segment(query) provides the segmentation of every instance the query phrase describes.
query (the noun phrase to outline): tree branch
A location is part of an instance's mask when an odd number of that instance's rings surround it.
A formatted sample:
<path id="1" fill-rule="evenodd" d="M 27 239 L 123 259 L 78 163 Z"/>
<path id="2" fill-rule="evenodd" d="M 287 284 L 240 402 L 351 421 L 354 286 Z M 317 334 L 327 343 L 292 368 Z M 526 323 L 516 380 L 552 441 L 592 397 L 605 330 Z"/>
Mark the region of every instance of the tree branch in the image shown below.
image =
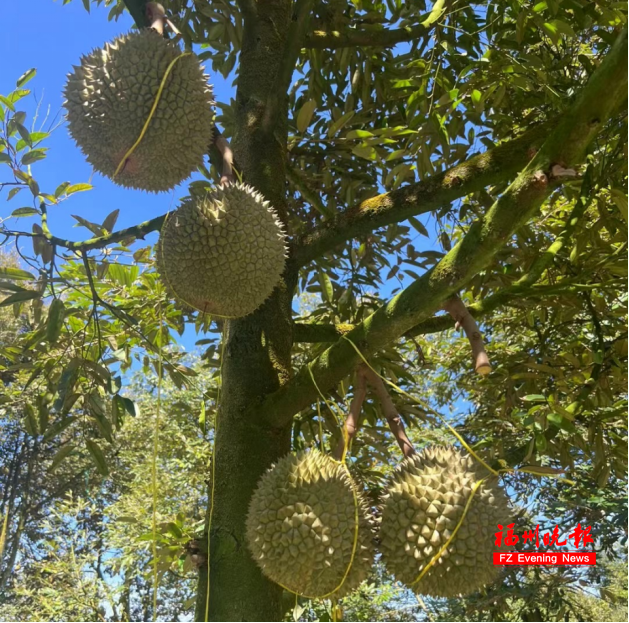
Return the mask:
<path id="1" fill-rule="evenodd" d="M 344 424 L 344 428 L 334 453 L 334 457 L 338 460 L 341 460 L 346 451 L 349 447 L 358 430 L 360 415 L 363 403 L 366 396 L 366 373 L 367 367 L 362 364 L 357 367 L 353 389 L 354 394 L 352 399 L 347 417 Z"/>
<path id="2" fill-rule="evenodd" d="M 475 371 L 482 375 L 488 375 L 491 371 L 491 364 L 488 356 L 485 350 L 483 338 L 482 334 L 475 320 L 460 298 L 456 295 L 447 299 L 443 307 L 455 321 L 456 325 L 460 325 L 463 329 L 467 337 L 471 347 Z"/>
<path id="3" fill-rule="evenodd" d="M 521 136 L 474 157 L 442 173 L 419 182 L 369 199 L 322 223 L 313 231 L 303 236 L 296 245 L 294 255 L 298 265 L 302 266 L 347 240 L 390 224 L 402 221 L 410 216 L 416 216 L 433 210 L 471 193 L 481 190 L 490 185 L 508 180 L 525 166 L 548 135 L 550 124 L 546 123 L 525 133 Z"/>
<path id="4" fill-rule="evenodd" d="M 464 286 L 472 277 L 489 264 L 494 255 L 524 223 L 534 215 L 553 188 L 551 170 L 556 163 L 566 168 L 583 160 L 587 148 L 616 107 L 627 99 L 627 32 L 626 28 L 618 37 L 612 49 L 536 155 L 487 213 L 485 218 L 474 223 L 461 241 L 434 267 L 307 365 L 298 372 L 293 379 L 265 399 L 259 409 L 260 416 L 271 426 L 283 427 L 296 413 L 310 404 L 316 395 L 310 376 L 314 376 L 321 391 L 327 391 L 348 374 L 356 365 L 358 356 L 349 340 L 364 353 L 375 352 L 399 337 L 441 306 L 443 300 Z"/>
<path id="5" fill-rule="evenodd" d="M 326 31 L 318 30 L 311 33 L 306 39 L 304 47 L 312 49 L 336 49 L 348 47 L 392 47 L 401 42 L 412 42 L 427 36 L 431 28 L 422 25 L 388 30 L 362 30 L 348 29 L 341 32 L 337 31 Z"/>
<path id="6" fill-rule="evenodd" d="M 146 10 L 146 5 L 149 4 L 149 0 L 123 0 L 124 4 L 131 15 L 137 27 L 142 28 L 150 26 L 150 20 Z"/>
<path id="7" fill-rule="evenodd" d="M 396 440 L 405 458 L 407 458 L 415 454 L 415 450 L 411 442 L 406 434 L 404 425 L 399 414 L 383 381 L 373 370 L 366 366 L 365 375 L 369 383 L 375 391 L 390 429 Z"/>
<path id="8" fill-rule="evenodd" d="M 263 120 L 263 129 L 270 133 L 275 127 L 282 100 L 287 101 L 287 94 L 301 48 L 306 36 L 306 32 L 309 26 L 314 0 L 295 0 L 293 12 L 285 46 L 284 54 L 279 67 L 274 88 L 269 96 Z"/>
<path id="9" fill-rule="evenodd" d="M 524 299 L 571 294 L 577 294 L 585 290 L 600 288 L 602 284 L 595 284 L 586 286 L 577 283 L 572 279 L 566 279 L 556 284 L 535 286 L 515 285 L 501 290 L 481 301 L 467 306 L 468 312 L 476 319 L 482 318 L 500 307 L 520 302 Z M 344 324 L 294 323 L 293 328 L 293 342 L 311 343 L 334 342 L 353 331 L 358 325 L 348 323 Z M 410 338 L 444 331 L 453 328 L 457 322 L 450 316 L 441 314 L 433 316 L 422 321 L 400 336 Z"/>
<path id="10" fill-rule="evenodd" d="M 0 230 L 1 233 L 8 236 L 17 237 L 23 236 L 33 238 L 43 238 L 52 244 L 73 251 L 86 251 L 94 249 L 103 248 L 109 245 L 128 239 L 143 239 L 145 235 L 154 231 L 160 231 L 168 213 L 131 227 L 119 230 L 103 236 L 93 238 L 83 241 L 72 241 L 58 237 L 49 233 L 24 232 L 20 231 L 4 230 Z"/>

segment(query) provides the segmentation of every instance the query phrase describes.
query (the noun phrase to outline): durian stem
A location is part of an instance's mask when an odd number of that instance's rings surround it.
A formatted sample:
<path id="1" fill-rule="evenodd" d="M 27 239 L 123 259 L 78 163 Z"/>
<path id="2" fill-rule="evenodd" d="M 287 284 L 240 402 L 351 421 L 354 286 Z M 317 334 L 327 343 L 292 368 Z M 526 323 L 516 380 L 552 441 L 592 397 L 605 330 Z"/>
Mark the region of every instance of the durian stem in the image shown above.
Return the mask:
<path id="1" fill-rule="evenodd" d="M 455 295 L 446 300 L 443 307 L 464 331 L 471 346 L 475 370 L 479 374 L 485 376 L 491 372 L 491 364 L 485 349 L 483 337 L 476 321 L 459 297 Z"/>
<path id="2" fill-rule="evenodd" d="M 341 461 L 358 430 L 360 413 L 366 396 L 367 387 L 366 378 L 366 373 L 367 367 L 362 364 L 357 367 L 353 389 L 354 393 L 346 420 L 345 420 L 343 433 L 334 452 L 334 458 Z"/>
<path id="3" fill-rule="evenodd" d="M 396 440 L 405 458 L 412 456 L 416 452 L 411 442 L 406 434 L 404 425 L 397 409 L 394 404 L 388 391 L 382 380 L 371 368 L 364 366 L 365 369 L 364 374 L 369 384 L 373 389 L 380 403 L 385 417 L 390 429 Z"/>
<path id="4" fill-rule="evenodd" d="M 220 134 L 216 134 L 215 145 L 219 152 L 222 158 L 222 173 L 220 181 L 221 184 L 234 183 L 234 176 L 233 165 L 234 161 L 233 152 L 227 139 Z"/>
<path id="5" fill-rule="evenodd" d="M 161 4 L 154 2 L 149 2 L 146 6 L 145 13 L 146 11 L 146 17 L 150 27 L 163 36 L 166 17 L 164 8 Z"/>

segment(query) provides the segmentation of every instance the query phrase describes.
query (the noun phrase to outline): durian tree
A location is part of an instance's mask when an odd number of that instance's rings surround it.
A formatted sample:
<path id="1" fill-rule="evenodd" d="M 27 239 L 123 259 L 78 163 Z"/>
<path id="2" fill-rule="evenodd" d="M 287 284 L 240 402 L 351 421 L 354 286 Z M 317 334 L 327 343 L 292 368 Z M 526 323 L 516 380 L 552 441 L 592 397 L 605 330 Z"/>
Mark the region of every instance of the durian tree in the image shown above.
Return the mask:
<path id="1" fill-rule="evenodd" d="M 195 328 L 221 390 L 198 390 L 213 417 L 205 526 L 195 541 L 198 578 L 195 620 L 281 620 L 287 607 L 283 588 L 263 573 L 246 518 L 252 508 L 273 522 L 273 478 L 289 465 L 324 474 L 320 489 L 354 502 L 358 515 L 357 483 L 374 494 L 402 457 L 414 462 L 417 491 L 434 480 L 447 488 L 447 464 L 429 450 L 417 457 L 409 444 L 468 442 L 442 426 L 439 412 L 463 399 L 472 400 L 471 418 L 457 423 L 486 469 L 529 469 L 506 477 L 512 489 L 525 493 L 537 476 L 581 471 L 600 486 L 625 477 L 626 457 L 621 451 L 626 370 L 626 127 L 627 57 L 626 9 L 613 2 L 396 2 L 286 0 L 148 3 L 140 0 L 106 1 L 114 18 L 129 10 L 137 30 L 84 57 L 70 74 L 65 94 L 70 132 L 94 168 L 123 186 L 159 192 L 200 171 L 179 208 L 123 230 L 115 230 L 116 211 L 101 225 L 79 216 L 93 237 L 75 242 L 54 234 L 47 212 L 87 186 L 63 184 L 48 193 L 34 177 L 45 137 L 28 130 L 18 104 L 32 72 L 22 75 L 15 91 L 0 100 L 3 128 L 0 157 L 7 200 L 30 192 L 34 207 L 20 208 L 12 216 L 35 219 L 30 229 L 2 222 L 4 243 L 16 242 L 23 264 L 2 267 L 3 302 L 26 321 L 22 334 L 2 351 L 3 381 L 12 385 L 9 406 L 33 392 L 21 422 L 37 443 L 54 439 L 58 464 L 73 456 L 89 457 L 104 478 L 108 473 L 108 455 L 125 420 L 137 412 L 120 379 L 136 362 L 181 386 L 194 386 L 197 373 L 173 347 L 187 325 Z M 212 116 L 213 96 L 198 62 L 235 80 L 235 95 Z M 346 454 L 348 438 L 354 481 L 314 452 L 285 456 L 317 445 L 337 458 Z M 354 559 L 356 548 L 341 540 L 337 549 Z M 157 407 L 155 431 L 168 415 Z M 294 504 L 293 512 L 308 518 L 310 511 Z M 456 340 L 450 330 L 456 325 L 466 336 Z M 383 450 L 364 440 L 386 439 Z M 487 489 L 479 498 L 502 499 Z M 464 496 L 450 504 L 464 511 Z M 367 385 L 377 400 L 366 403 Z M 141 242 L 159 232 L 155 245 Z M 475 523 L 497 518 L 489 511 Z M 346 426 L 336 416 L 349 413 Z"/>

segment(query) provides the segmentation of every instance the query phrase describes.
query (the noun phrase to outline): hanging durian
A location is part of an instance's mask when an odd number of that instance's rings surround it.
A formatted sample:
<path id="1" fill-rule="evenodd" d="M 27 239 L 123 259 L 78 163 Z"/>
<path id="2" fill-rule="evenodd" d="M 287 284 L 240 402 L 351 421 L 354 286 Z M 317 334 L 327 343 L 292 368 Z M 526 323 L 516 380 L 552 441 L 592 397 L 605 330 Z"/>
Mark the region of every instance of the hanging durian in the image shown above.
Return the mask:
<path id="1" fill-rule="evenodd" d="M 70 133 L 94 168 L 120 185 L 156 192 L 169 190 L 188 177 L 201 164 L 211 142 L 213 129 L 212 90 L 196 56 L 190 53 L 183 54 L 176 44 L 165 39 L 152 28 L 122 36 L 83 57 L 68 78 L 64 95 Z M 169 71 L 152 117 L 151 112 L 166 72 Z M 140 137 L 150 116 L 145 132 L 132 153 L 127 157 L 128 152 Z"/>
<path id="2" fill-rule="evenodd" d="M 494 542 L 498 524 L 505 525 L 510 523 L 511 512 L 505 495 L 498 485 L 497 479 L 473 458 L 453 447 L 432 446 L 403 460 L 391 478 L 387 488 L 383 506 L 380 532 L 381 542 L 380 548 L 385 565 L 395 578 L 419 593 L 437 597 L 450 597 L 468 594 L 496 580 L 502 568 L 493 565 L 493 551 L 508 551 L 506 546 L 496 547 Z M 476 483 L 486 478 L 476 491 L 464 519 L 464 510 Z M 437 558 L 419 580 L 420 575 L 438 553 Z M 448 542 L 456 530 L 454 538 Z"/>
<path id="3" fill-rule="evenodd" d="M 286 252 L 285 237 L 279 219 L 262 195 L 244 184 L 238 183 L 219 187 L 203 196 L 194 196 L 184 201 L 177 210 L 167 217 L 159 238 L 157 260 L 158 270 L 168 290 L 185 305 L 209 314 L 224 317 L 241 317 L 253 312 L 266 300 L 278 283 L 284 268 Z"/>
<path id="4" fill-rule="evenodd" d="M 354 589 L 367 577 L 373 561 L 372 531 L 367 507 L 343 464 L 314 450 L 284 457 L 262 477 L 251 500 L 247 522 L 247 540 L 254 559 L 267 577 L 290 591 L 309 597 L 342 596 Z"/>

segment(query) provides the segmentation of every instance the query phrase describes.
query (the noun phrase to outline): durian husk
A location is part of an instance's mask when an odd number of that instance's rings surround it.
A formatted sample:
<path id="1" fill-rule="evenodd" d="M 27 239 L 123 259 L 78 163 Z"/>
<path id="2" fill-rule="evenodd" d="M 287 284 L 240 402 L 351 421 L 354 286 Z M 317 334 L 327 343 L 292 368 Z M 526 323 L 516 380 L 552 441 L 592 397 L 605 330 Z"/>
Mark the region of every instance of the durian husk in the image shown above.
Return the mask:
<path id="1" fill-rule="evenodd" d="M 371 519 L 363 498 L 343 464 L 317 451 L 313 450 L 284 457 L 262 477 L 252 498 L 247 519 L 247 540 L 254 559 L 267 577 L 291 592 L 310 598 L 333 597 L 340 598 L 358 586 L 369 575 L 374 555 Z"/>
<path id="2" fill-rule="evenodd" d="M 230 318 L 242 317 L 255 311 L 269 296 L 280 280 L 285 265 L 286 249 L 284 232 L 278 217 L 262 195 L 249 186 L 237 183 L 221 186 L 201 197 L 194 196 L 184 200 L 177 210 L 168 216 L 162 228 L 158 244 L 157 267 L 168 291 L 186 306 L 214 316 Z"/>
<path id="3" fill-rule="evenodd" d="M 85 56 L 68 76 L 64 93 L 69 131 L 94 169 L 123 186 L 155 192 L 170 190 L 185 179 L 201 165 L 212 140 L 214 99 L 208 77 L 194 54 L 182 54 L 178 45 L 165 39 L 151 28 L 122 36 Z M 139 143 L 125 161 L 125 156 L 139 138 L 148 119 L 167 69 L 173 63 L 167 77 L 156 108 Z M 118 173 L 114 175 L 122 160 L 124 164 Z"/>
<path id="4" fill-rule="evenodd" d="M 452 597 L 469 594 L 495 581 L 501 573 L 501 567 L 493 565 L 493 552 L 508 551 L 508 547 L 494 545 L 498 524 L 505 526 L 511 522 L 512 514 L 506 497 L 494 476 L 469 455 L 452 446 L 432 446 L 404 460 L 396 470 L 389 481 L 383 503 L 380 533 L 380 548 L 386 569 L 398 580 L 418 593 L 436 597 Z M 476 483 L 483 480 L 474 494 L 465 517 L 464 511 Z"/>

